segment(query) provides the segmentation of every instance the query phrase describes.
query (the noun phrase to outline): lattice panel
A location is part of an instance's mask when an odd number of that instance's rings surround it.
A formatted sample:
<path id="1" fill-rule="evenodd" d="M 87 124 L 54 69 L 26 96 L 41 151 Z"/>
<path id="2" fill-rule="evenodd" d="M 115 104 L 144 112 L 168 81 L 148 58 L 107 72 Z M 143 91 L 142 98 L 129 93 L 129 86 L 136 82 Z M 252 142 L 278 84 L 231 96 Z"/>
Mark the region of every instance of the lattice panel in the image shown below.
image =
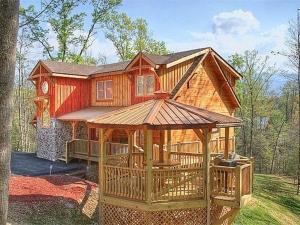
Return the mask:
<path id="1" fill-rule="evenodd" d="M 144 211 L 122 207 L 115 206 L 107 204 L 102 204 L 102 225 L 176 225 L 197 225 L 206 224 L 206 208 L 192 209 L 172 210 L 158 211 L 154 212 L 150 211 Z"/>

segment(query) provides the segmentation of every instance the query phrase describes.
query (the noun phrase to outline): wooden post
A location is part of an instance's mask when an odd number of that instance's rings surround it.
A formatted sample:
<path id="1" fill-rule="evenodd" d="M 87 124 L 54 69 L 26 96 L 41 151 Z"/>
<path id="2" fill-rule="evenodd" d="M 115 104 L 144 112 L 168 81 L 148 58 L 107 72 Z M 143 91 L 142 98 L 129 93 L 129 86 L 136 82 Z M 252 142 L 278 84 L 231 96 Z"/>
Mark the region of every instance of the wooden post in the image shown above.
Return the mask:
<path id="1" fill-rule="evenodd" d="M 88 127 L 87 126 L 88 141 L 88 166 L 90 169 L 91 162 L 90 158 L 91 154 L 91 145 L 90 141 L 91 137 L 91 133 L 90 135 L 91 131 L 89 130 L 92 130 Z"/>
<path id="2" fill-rule="evenodd" d="M 216 153 L 219 153 L 219 137 L 217 137 L 216 140 Z"/>
<path id="3" fill-rule="evenodd" d="M 210 199 L 210 191 L 211 193 L 210 186 L 210 151 L 209 146 L 211 135 L 211 134 L 208 128 L 204 128 L 203 130 L 204 138 L 203 148 L 204 152 L 203 151 L 204 157 L 204 167 L 205 189 L 205 193 L 207 216 L 207 225 L 210 225 L 211 216 L 210 213 L 211 204 Z"/>
<path id="4" fill-rule="evenodd" d="M 163 147 L 165 138 L 164 135 L 164 130 L 160 130 L 160 135 L 159 150 L 159 162 L 162 162 L 160 163 L 164 162 L 164 152 Z"/>
<path id="5" fill-rule="evenodd" d="M 240 201 L 242 192 L 242 173 L 241 166 L 239 165 L 235 167 L 235 191 L 236 189 L 235 194 L 236 200 L 240 205 Z"/>
<path id="6" fill-rule="evenodd" d="M 73 141 L 76 137 L 76 133 L 75 129 L 76 125 L 76 121 L 71 121 L 72 131 L 72 139 Z"/>
<path id="7" fill-rule="evenodd" d="M 226 127 L 225 130 L 225 143 L 224 158 L 227 159 L 228 159 L 229 155 L 228 151 L 229 153 L 229 127 Z"/>
<path id="8" fill-rule="evenodd" d="M 146 172 L 147 179 L 146 184 L 147 184 L 146 189 L 146 200 L 148 204 L 151 204 L 152 198 L 152 182 L 153 184 L 152 175 L 152 168 L 153 162 L 152 151 L 153 147 L 152 138 L 152 130 L 146 130 L 144 131 L 145 139 L 145 147 L 144 151 L 146 152 L 146 167 L 147 165 Z"/>
<path id="9" fill-rule="evenodd" d="M 167 130 L 167 155 L 169 161 L 171 158 L 171 130 Z"/>
<path id="10" fill-rule="evenodd" d="M 129 159 L 128 164 L 129 162 L 129 167 L 131 168 L 133 167 L 132 156 L 133 151 L 134 139 L 133 134 L 134 136 L 134 131 L 130 131 L 132 130 L 128 131 L 128 153 Z"/>
<path id="11" fill-rule="evenodd" d="M 103 188 L 104 186 L 104 164 L 105 146 L 104 133 L 104 129 L 100 128 L 102 129 L 99 129 L 99 165 L 98 163 L 99 171 L 99 211 L 100 209 L 99 216 L 100 222 L 103 221 L 102 208 L 102 203 L 104 192 Z"/>

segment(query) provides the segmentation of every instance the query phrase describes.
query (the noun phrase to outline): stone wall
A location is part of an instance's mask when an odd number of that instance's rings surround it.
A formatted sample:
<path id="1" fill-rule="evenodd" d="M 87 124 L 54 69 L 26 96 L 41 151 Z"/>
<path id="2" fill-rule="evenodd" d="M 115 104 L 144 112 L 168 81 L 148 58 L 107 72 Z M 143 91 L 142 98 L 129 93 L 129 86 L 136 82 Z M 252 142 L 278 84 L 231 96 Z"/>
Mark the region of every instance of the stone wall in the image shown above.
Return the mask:
<path id="1" fill-rule="evenodd" d="M 41 125 L 41 121 L 42 120 L 38 119 L 37 124 L 37 157 L 42 158 L 53 161 L 56 161 L 61 154 L 65 151 L 65 147 L 66 141 L 71 140 L 72 136 L 72 131 L 70 123 L 66 122 L 60 121 L 52 117 L 50 125 L 51 124 L 49 128 L 43 128 Z"/>
<path id="2" fill-rule="evenodd" d="M 59 158 L 61 154 L 65 152 L 66 145 L 66 141 L 70 141 L 72 138 L 72 128 L 70 123 L 62 121 L 52 118 L 50 124 L 51 124 L 49 128 L 43 128 L 41 125 L 41 121 L 42 120 L 38 119 L 37 124 L 37 157 L 42 158 L 53 161 L 55 161 Z M 81 122 L 76 124 L 75 134 L 76 139 L 87 139 L 87 127 L 85 123 Z"/>

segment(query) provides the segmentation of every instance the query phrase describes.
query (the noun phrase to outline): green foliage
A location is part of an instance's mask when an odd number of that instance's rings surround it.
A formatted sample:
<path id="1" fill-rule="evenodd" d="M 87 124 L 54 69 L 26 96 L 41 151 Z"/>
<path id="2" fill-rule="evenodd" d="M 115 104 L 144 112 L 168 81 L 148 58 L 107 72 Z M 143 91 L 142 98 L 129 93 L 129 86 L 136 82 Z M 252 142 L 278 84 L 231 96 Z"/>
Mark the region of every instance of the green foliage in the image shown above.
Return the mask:
<path id="1" fill-rule="evenodd" d="M 53 0 L 47 4 L 43 2 L 45 9 L 42 14 L 36 11 L 34 6 L 30 6 L 26 9 L 21 7 L 20 10 L 21 24 L 27 24 L 27 25 L 31 32 L 31 40 L 38 43 L 42 46 L 44 55 L 49 59 L 54 60 L 84 64 L 92 64 L 97 60 L 86 56 L 88 50 L 94 40 L 93 37 L 97 33 L 99 25 L 101 25 L 111 13 L 112 15 L 117 6 L 121 4 L 121 0 Z M 90 4 L 93 8 L 91 15 L 88 15 L 84 12 L 80 12 L 79 7 L 84 7 Z M 86 30 L 84 28 L 86 27 L 90 27 Z M 54 33 L 55 37 L 50 35 Z"/>
<path id="2" fill-rule="evenodd" d="M 110 40 L 115 47 L 120 60 L 128 60 L 133 58 L 133 56 L 142 51 L 154 54 L 167 54 L 168 52 L 165 42 L 153 39 L 151 34 L 149 30 L 147 22 L 143 19 L 139 18 L 135 20 L 133 20 L 124 13 L 114 14 L 109 17 L 104 24 L 106 38 Z"/>

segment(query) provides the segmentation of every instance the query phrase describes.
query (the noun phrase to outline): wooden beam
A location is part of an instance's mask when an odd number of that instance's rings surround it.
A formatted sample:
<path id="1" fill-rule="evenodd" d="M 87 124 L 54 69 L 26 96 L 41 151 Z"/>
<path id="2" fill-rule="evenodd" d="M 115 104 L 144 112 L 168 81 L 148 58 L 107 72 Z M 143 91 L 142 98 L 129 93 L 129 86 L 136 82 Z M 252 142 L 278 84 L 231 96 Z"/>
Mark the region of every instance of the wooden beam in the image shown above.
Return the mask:
<path id="1" fill-rule="evenodd" d="M 152 150 L 153 146 L 152 139 L 152 130 L 144 130 L 145 140 L 145 149 L 144 149 L 146 153 L 146 175 L 147 179 L 146 184 L 146 202 L 149 204 L 151 204 L 152 199 L 151 195 L 152 191 L 152 181 L 153 183 L 152 175 L 152 171 L 153 161 Z"/>
<path id="2" fill-rule="evenodd" d="M 104 185 L 104 160 L 105 148 L 104 133 L 104 129 L 100 128 L 99 131 L 99 162 L 98 166 L 99 172 L 98 171 L 99 177 L 99 218 L 100 216 L 99 221 L 102 221 L 103 216 L 102 214 L 101 207 L 103 199 L 104 193 L 104 189 L 103 191 Z"/>
<path id="3" fill-rule="evenodd" d="M 171 137 L 171 130 L 167 130 L 167 156 L 169 161 L 171 158 L 171 140 L 172 142 Z"/>
<path id="4" fill-rule="evenodd" d="M 74 121 L 71 121 L 72 131 L 72 140 L 76 139 L 76 132 L 75 127 L 76 129 L 76 123 L 78 122 Z"/>
<path id="5" fill-rule="evenodd" d="M 87 128 L 88 140 L 88 166 L 90 169 L 91 163 L 90 159 L 91 153 L 91 145 L 90 141 L 91 137 L 91 130 L 88 126 Z"/>
<path id="6" fill-rule="evenodd" d="M 128 163 L 130 168 L 132 168 L 133 167 L 132 156 L 134 144 L 134 138 L 133 140 L 134 131 L 130 130 L 129 132 L 128 130 L 128 153 L 129 159 Z"/>
<path id="7" fill-rule="evenodd" d="M 164 152 L 163 147 L 165 139 L 165 134 L 164 136 L 165 131 L 161 130 L 160 131 L 160 135 L 159 150 L 159 162 L 164 162 Z"/>
<path id="8" fill-rule="evenodd" d="M 201 129 L 204 136 L 204 144 L 203 148 L 204 160 L 204 172 L 205 182 L 204 180 L 205 186 L 205 198 L 206 202 L 207 218 L 206 223 L 207 221 L 207 225 L 210 225 L 211 218 L 210 217 L 211 204 L 210 191 L 210 152 L 209 145 L 211 137 L 211 133 L 209 129 L 207 128 Z"/>
<path id="9" fill-rule="evenodd" d="M 225 130 L 225 147 L 224 154 L 224 158 L 227 159 L 229 158 L 229 127 L 226 127 Z"/>

